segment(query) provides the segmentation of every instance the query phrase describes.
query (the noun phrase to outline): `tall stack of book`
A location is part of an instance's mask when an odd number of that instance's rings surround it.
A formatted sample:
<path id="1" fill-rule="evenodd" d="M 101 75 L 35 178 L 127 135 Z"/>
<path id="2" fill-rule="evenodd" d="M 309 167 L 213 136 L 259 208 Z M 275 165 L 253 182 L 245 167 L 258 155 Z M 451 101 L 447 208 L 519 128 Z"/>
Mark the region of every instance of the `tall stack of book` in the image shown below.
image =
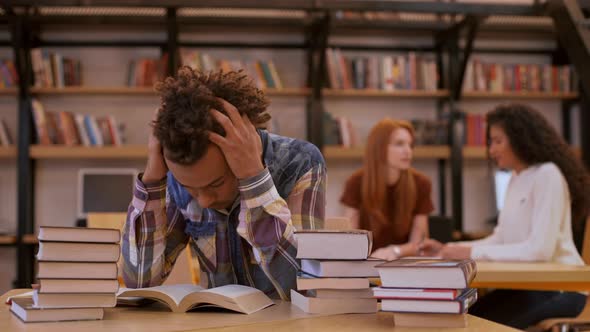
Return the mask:
<path id="1" fill-rule="evenodd" d="M 420 327 L 463 327 L 467 325 L 466 314 L 469 308 L 477 299 L 477 290 L 468 287 L 476 274 L 476 263 L 472 260 L 413 259 L 409 258 L 387 262 L 376 267 L 379 272 L 382 287 L 374 288 L 373 291 L 376 298 L 381 300 L 381 311 L 394 313 L 395 326 Z"/>
<path id="2" fill-rule="evenodd" d="M 342 314 L 347 313 L 377 313 L 377 301 L 372 295 L 368 278 L 377 277 L 378 273 L 375 267 L 384 261 L 368 259 L 372 245 L 372 237 L 371 232 L 360 230 L 335 231 L 331 230 L 310 230 L 297 232 L 298 251 L 297 258 L 301 258 L 301 271 L 297 278 L 297 290 L 291 290 L 291 300 L 293 305 L 308 313 Z"/>
<path id="3" fill-rule="evenodd" d="M 41 227 L 39 232 L 38 273 L 39 286 L 34 289 L 32 298 L 13 298 L 11 311 L 25 322 L 40 321 L 89 320 L 103 319 L 104 307 L 114 307 L 116 303 L 116 295 L 119 285 L 117 278 L 117 263 L 120 253 L 119 241 L 121 236 L 119 230 L 111 229 L 60 227 Z"/>

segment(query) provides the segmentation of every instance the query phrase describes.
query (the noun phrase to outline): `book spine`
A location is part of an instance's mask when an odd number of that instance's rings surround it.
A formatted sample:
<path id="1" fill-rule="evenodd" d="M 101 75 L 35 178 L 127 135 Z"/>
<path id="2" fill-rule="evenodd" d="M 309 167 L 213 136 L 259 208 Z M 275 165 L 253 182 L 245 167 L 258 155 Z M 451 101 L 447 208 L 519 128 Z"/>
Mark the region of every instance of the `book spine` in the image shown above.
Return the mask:
<path id="1" fill-rule="evenodd" d="M 469 287 L 469 284 L 472 282 L 476 275 L 477 271 L 477 266 L 475 261 L 473 260 L 468 260 L 461 264 L 461 268 L 463 273 L 465 277 L 466 285 L 465 287 Z"/>

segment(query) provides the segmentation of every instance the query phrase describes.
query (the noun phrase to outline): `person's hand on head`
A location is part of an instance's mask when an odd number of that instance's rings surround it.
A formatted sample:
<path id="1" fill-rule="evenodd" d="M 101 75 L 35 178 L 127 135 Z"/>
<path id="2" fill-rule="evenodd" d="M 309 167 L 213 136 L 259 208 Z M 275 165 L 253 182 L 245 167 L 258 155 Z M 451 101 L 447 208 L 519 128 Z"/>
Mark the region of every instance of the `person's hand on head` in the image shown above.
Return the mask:
<path id="1" fill-rule="evenodd" d="M 439 256 L 441 250 L 444 246 L 445 245 L 436 240 L 432 239 L 425 239 L 421 244 L 419 248 L 419 252 L 420 256 L 427 256 L 431 257 L 435 256 Z"/>
<path id="2" fill-rule="evenodd" d="M 227 116 L 217 110 L 212 109 L 211 113 L 214 118 L 224 129 L 226 133 L 225 137 L 213 132 L 209 132 L 209 139 L 221 149 L 231 170 L 238 179 L 245 179 L 259 174 L 264 168 L 262 161 L 262 145 L 261 140 L 254 126 L 246 115 L 240 116 L 239 111 L 232 105 L 219 97 Z"/>
<path id="3" fill-rule="evenodd" d="M 158 115 L 159 109 L 157 109 L 154 115 L 150 124 L 150 134 L 148 140 L 148 159 L 146 168 L 142 178 L 142 182 L 153 182 L 162 180 L 166 176 L 168 169 L 163 156 L 163 150 L 161 144 L 154 134 L 154 124 L 153 124 L 156 120 Z"/>

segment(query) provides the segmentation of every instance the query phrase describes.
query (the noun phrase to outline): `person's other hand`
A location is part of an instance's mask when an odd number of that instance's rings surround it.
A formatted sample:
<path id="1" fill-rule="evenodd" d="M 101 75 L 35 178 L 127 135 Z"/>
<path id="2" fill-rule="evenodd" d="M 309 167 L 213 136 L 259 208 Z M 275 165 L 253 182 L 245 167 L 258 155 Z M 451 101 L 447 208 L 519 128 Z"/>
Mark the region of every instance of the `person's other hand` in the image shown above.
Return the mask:
<path id="1" fill-rule="evenodd" d="M 245 179 L 259 174 L 264 168 L 262 161 L 262 145 L 261 140 L 254 126 L 246 115 L 240 116 L 239 111 L 231 104 L 223 99 L 219 99 L 222 104 L 227 116 L 217 110 L 211 110 L 211 114 L 220 125 L 225 129 L 226 135 L 225 137 L 213 132 L 208 133 L 210 141 L 218 146 L 224 154 L 227 162 L 234 175 L 239 179 Z"/>
<path id="2" fill-rule="evenodd" d="M 451 245 L 445 245 L 440 251 L 440 256 L 445 259 L 467 259 L 471 258 L 471 247 L 462 245 L 455 245 L 449 244 Z"/>
<path id="3" fill-rule="evenodd" d="M 444 246 L 445 245 L 436 240 L 432 239 L 425 239 L 421 244 L 419 247 L 419 252 L 420 256 L 437 256 L 439 255 L 441 250 Z"/>
<path id="4" fill-rule="evenodd" d="M 375 258 L 390 261 L 395 260 L 399 258 L 395 253 L 393 250 L 392 246 L 387 246 L 389 247 L 383 247 L 376 250 L 370 255 L 371 258 Z"/>

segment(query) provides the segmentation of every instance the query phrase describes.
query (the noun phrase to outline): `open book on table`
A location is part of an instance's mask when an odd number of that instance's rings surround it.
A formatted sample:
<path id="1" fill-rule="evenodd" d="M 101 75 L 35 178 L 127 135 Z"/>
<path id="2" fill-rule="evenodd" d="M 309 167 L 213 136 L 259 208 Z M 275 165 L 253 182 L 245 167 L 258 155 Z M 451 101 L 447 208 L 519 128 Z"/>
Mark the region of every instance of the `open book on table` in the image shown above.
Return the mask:
<path id="1" fill-rule="evenodd" d="M 227 285 L 209 289 L 205 289 L 199 286 L 190 284 L 176 284 L 134 289 L 126 288 L 121 288 L 117 294 L 117 298 L 130 297 L 141 297 L 155 300 L 166 305 L 174 312 L 185 312 L 198 307 L 211 305 L 242 313 L 249 314 L 256 312 L 269 306 L 275 303 L 270 298 L 261 291 L 255 288 L 241 285 Z"/>

